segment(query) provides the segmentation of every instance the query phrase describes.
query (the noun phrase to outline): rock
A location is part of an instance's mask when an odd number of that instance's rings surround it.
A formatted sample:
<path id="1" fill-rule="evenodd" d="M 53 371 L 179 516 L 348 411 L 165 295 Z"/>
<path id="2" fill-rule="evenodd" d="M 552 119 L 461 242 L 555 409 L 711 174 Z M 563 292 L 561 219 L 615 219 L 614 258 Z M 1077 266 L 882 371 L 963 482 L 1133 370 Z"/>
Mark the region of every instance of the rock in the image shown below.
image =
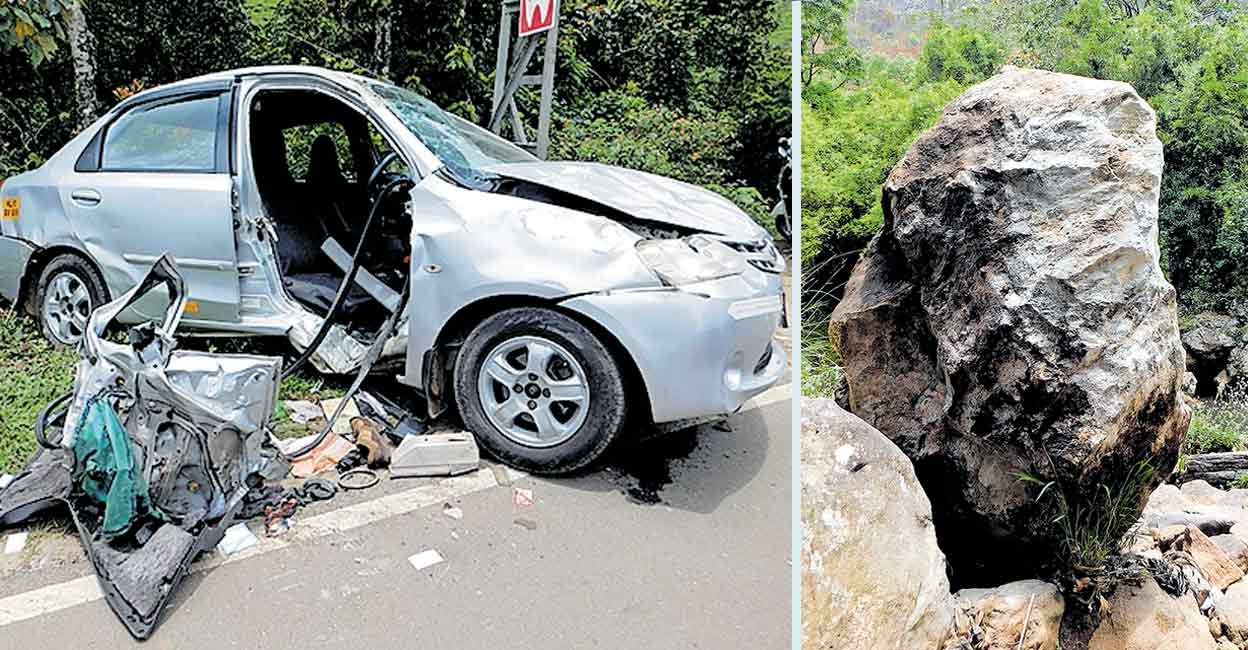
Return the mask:
<path id="1" fill-rule="evenodd" d="M 1193 317 L 1190 324 L 1182 334 L 1182 342 L 1195 361 L 1213 356 L 1225 356 L 1237 347 L 1241 324 L 1237 319 L 1231 316 L 1210 312 L 1202 312 Z"/>
<path id="2" fill-rule="evenodd" d="M 1187 531 L 1188 527 L 1184 525 L 1172 525 L 1161 528 L 1152 529 L 1152 536 L 1160 548 L 1164 551 L 1169 550 L 1175 543 L 1179 539 L 1184 536 Z"/>
<path id="3" fill-rule="evenodd" d="M 1226 385 L 1239 376 L 1248 376 L 1248 366 L 1240 368 L 1240 355 L 1245 353 L 1243 324 L 1235 317 L 1209 312 L 1205 312 L 1196 315 L 1182 334 L 1182 340 L 1188 354 L 1188 367 L 1197 379 L 1196 396 L 1211 397 L 1220 394 Z"/>
<path id="4" fill-rule="evenodd" d="M 1248 643 L 1248 582 L 1240 582 L 1228 588 L 1224 596 L 1218 604 L 1218 615 L 1225 625 L 1229 638 L 1238 644 Z"/>
<path id="5" fill-rule="evenodd" d="M 1219 547 L 1233 563 L 1243 571 L 1248 572 L 1248 542 L 1237 536 L 1230 534 L 1225 534 L 1210 538 L 1210 541 Z"/>
<path id="6" fill-rule="evenodd" d="M 1036 580 L 1028 580 L 1008 584 L 994 589 L 964 589 L 954 595 L 957 611 L 954 639 L 968 639 L 970 624 L 976 624 L 981 628 L 973 647 L 980 650 L 1054 650 L 1058 647 L 1060 627 L 1065 610 L 1065 601 L 1055 585 Z"/>
<path id="7" fill-rule="evenodd" d="M 1208 620 L 1200 613 L 1192 596 L 1186 594 L 1180 598 L 1173 598 L 1159 587 L 1152 578 L 1146 578 L 1140 587 L 1123 586 L 1109 597 L 1109 610 L 1088 642 L 1088 650 L 1214 650 L 1216 644 L 1209 630 Z"/>
<path id="8" fill-rule="evenodd" d="M 888 177 L 883 194 L 884 225 L 858 262 L 829 326 L 842 354 L 852 411 L 893 440 L 911 459 L 932 503 L 942 545 L 956 574 L 969 582 L 1030 577 L 1062 547 L 1051 503 L 1036 503 L 1038 489 L 1018 480 L 1021 472 L 1059 483 L 1049 495 L 1096 495 L 1101 484 L 1118 490 L 1127 473 L 1148 461 L 1157 472 L 1139 485 L 1121 486 L 1140 502 L 1174 466 L 1191 413 L 1180 397 L 1185 355 L 1179 338 L 1174 291 L 1159 267 L 1157 213 L 1163 155 L 1153 111 L 1128 84 L 1009 67 L 950 102 L 937 124 L 919 137 Z"/>
<path id="9" fill-rule="evenodd" d="M 1226 494 L 1203 480 L 1195 480 L 1184 483 L 1181 487 L 1181 493 L 1189 503 L 1199 505 L 1217 505 Z"/>
<path id="10" fill-rule="evenodd" d="M 801 476 L 802 645 L 806 648 L 865 648 L 929 650 L 939 648 L 952 623 L 953 605 L 945 570 L 944 557 L 937 545 L 928 501 L 916 478 L 910 461 L 884 436 L 829 400 L 804 399 L 801 432 L 802 465 Z"/>
<path id="11" fill-rule="evenodd" d="M 1206 508 L 1193 508 L 1185 512 L 1159 513 L 1145 513 L 1144 520 L 1148 527 L 1162 529 L 1176 525 L 1196 527 L 1207 536 L 1215 536 L 1228 533 L 1238 524 L 1244 520 L 1244 513 L 1223 507 L 1208 507 Z"/>
<path id="12" fill-rule="evenodd" d="M 1189 455 L 1185 459 L 1182 475 L 1174 477 L 1186 481 L 1197 479 L 1219 485 L 1228 485 L 1240 477 L 1248 473 L 1248 452 L 1216 452 L 1214 453 Z"/>
<path id="13" fill-rule="evenodd" d="M 1188 527 L 1185 533 L 1173 542 L 1169 549 L 1184 552 L 1191 556 L 1193 564 L 1198 568 L 1212 586 L 1220 590 L 1224 590 L 1244 577 L 1244 572 L 1228 557 L 1224 551 L 1196 527 Z"/>
<path id="14" fill-rule="evenodd" d="M 1190 505 L 1178 486 L 1168 483 L 1163 483 L 1156 488 L 1147 501 L 1146 510 L 1160 513 L 1167 512 L 1180 512 L 1184 510 Z"/>

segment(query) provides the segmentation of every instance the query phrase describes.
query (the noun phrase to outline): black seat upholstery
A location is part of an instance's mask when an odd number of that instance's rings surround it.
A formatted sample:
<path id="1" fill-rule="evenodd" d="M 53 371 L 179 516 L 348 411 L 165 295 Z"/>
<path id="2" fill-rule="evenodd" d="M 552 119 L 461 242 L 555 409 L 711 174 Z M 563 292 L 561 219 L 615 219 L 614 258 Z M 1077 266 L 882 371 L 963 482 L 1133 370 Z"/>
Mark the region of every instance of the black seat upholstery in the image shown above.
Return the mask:
<path id="1" fill-rule="evenodd" d="M 282 131 L 281 109 L 269 107 L 254 113 L 251 135 L 254 175 L 266 212 L 276 231 L 279 266 L 287 292 L 296 300 L 319 313 L 327 313 L 344 275 L 321 250 L 322 243 L 332 237 L 350 249 L 354 244 L 342 210 L 352 196 L 349 183 L 343 174 L 334 139 L 327 135 L 320 135 L 314 141 L 310 151 L 307 177 L 298 184 L 291 175 L 285 138 Z M 357 285 L 350 288 L 341 313 L 348 319 L 359 309 L 369 307 L 373 299 Z"/>
<path id="2" fill-rule="evenodd" d="M 308 170 L 304 185 L 307 193 L 308 207 L 317 213 L 332 235 L 341 242 L 351 242 L 350 231 L 345 210 L 349 193 L 348 182 L 343 174 L 335 142 L 328 134 L 321 134 L 314 140 L 310 150 Z"/>

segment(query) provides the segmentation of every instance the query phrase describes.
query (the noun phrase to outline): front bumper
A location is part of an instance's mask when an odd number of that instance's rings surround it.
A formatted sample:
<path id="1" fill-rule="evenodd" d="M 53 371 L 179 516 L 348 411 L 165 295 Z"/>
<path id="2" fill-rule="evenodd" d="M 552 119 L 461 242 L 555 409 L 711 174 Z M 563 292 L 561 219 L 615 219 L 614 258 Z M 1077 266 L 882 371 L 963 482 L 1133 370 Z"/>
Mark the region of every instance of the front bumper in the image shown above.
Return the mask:
<path id="1" fill-rule="evenodd" d="M 613 291 L 576 297 L 562 302 L 562 306 L 594 319 L 615 335 L 639 367 L 647 391 L 655 423 L 660 423 L 732 413 L 752 397 L 775 385 L 788 367 L 784 351 L 773 338 L 780 323 L 783 299 L 780 276 L 753 271 L 740 275 L 673 289 Z"/>

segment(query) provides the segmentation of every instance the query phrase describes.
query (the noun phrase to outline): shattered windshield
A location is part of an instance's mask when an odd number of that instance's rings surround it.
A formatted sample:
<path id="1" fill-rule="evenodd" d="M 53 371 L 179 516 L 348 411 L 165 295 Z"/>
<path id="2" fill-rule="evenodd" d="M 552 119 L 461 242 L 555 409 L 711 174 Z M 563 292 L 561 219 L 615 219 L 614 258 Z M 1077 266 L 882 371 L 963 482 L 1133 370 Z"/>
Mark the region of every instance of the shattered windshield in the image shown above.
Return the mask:
<path id="1" fill-rule="evenodd" d="M 482 128 L 445 111 L 426 98 L 414 92 L 388 84 L 372 83 L 369 88 L 387 104 L 391 110 L 446 166 L 458 178 L 475 183 L 484 183 L 497 177 L 484 169 L 488 166 L 507 163 L 532 162 L 538 160 L 533 155 Z"/>

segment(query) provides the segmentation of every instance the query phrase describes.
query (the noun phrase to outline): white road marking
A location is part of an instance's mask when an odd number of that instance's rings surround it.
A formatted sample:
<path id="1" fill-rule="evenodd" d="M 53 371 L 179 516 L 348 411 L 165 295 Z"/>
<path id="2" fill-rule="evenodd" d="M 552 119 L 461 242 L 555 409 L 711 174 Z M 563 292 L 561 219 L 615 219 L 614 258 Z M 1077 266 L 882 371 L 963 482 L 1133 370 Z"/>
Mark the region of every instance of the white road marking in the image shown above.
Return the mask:
<path id="1" fill-rule="evenodd" d="M 214 552 L 206 554 L 192 566 L 191 572 L 195 573 L 255 557 L 300 543 L 351 530 L 430 506 L 437 505 L 500 485 L 493 471 L 487 467 L 470 474 L 450 478 L 298 520 L 297 524 L 281 537 L 269 538 L 261 535 L 257 545 L 227 557 Z M 98 600 L 104 599 L 96 578 L 91 574 L 0 599 L 0 627 Z M 767 390 L 744 404 L 739 414 L 789 400 L 791 395 L 791 383 Z M 525 477 L 525 473 L 504 467 L 506 478 L 512 481 Z"/>
<path id="2" fill-rule="evenodd" d="M 275 538 L 261 537 L 257 545 L 228 557 L 215 553 L 206 554 L 192 566 L 192 573 L 239 561 L 333 534 L 347 531 L 429 506 L 436 505 L 497 486 L 493 471 L 482 469 L 470 474 L 448 479 L 302 519 L 282 537 Z M 94 574 L 0 599 L 0 627 L 104 598 Z"/>

